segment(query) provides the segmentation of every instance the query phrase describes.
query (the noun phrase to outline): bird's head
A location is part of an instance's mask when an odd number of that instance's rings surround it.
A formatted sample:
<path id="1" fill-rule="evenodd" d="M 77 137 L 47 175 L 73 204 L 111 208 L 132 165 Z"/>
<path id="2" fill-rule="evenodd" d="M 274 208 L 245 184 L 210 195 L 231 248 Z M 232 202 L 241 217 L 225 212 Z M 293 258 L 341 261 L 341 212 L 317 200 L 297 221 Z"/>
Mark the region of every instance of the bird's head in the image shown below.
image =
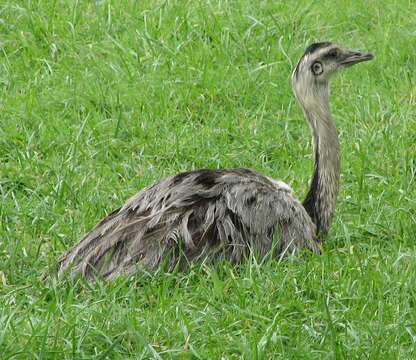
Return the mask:
<path id="1" fill-rule="evenodd" d="M 322 89 L 327 89 L 329 81 L 333 75 L 342 69 L 364 61 L 372 60 L 375 57 L 370 53 L 346 49 L 330 42 L 322 42 L 320 43 L 315 43 L 309 46 L 299 61 L 292 75 L 292 82 L 295 93 L 299 99 L 303 95 L 311 95 L 311 92 L 320 93 Z"/>

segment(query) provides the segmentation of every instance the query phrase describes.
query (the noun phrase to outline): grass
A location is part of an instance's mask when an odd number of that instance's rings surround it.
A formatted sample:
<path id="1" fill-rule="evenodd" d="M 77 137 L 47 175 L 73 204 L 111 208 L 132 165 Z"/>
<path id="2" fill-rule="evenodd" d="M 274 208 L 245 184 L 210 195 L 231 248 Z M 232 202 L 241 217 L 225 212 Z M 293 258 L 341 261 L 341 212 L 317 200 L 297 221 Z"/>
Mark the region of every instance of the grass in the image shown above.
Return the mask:
<path id="1" fill-rule="evenodd" d="M 5 1 L 0 6 L 0 358 L 5 359 L 93 358 L 220 359 L 411 359 L 416 357 L 416 189 L 416 138 L 415 17 L 411 1 L 346 2 L 318 1 L 276 2 L 262 1 Z M 353 48 L 362 48 L 376 53 L 377 59 L 344 72 L 333 83 L 331 101 L 342 143 L 342 182 L 336 216 L 323 255 L 258 266 L 254 260 L 236 269 L 224 263 L 212 268 L 194 267 L 190 273 L 157 274 L 89 286 L 83 283 L 41 283 L 40 274 L 53 267 L 56 259 L 103 216 L 141 188 L 166 175 L 196 168 L 249 167 L 289 183 L 300 198 L 305 195 L 312 167 L 309 130 L 291 92 L 288 74 L 308 43 L 328 39 Z"/>

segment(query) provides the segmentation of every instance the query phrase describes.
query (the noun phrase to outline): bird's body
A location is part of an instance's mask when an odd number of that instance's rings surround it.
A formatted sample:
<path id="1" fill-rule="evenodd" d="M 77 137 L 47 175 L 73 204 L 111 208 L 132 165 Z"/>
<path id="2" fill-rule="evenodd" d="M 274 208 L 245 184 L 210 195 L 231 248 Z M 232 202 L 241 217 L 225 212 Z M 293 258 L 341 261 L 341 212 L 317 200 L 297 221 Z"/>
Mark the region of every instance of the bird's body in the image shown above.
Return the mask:
<path id="1" fill-rule="evenodd" d="M 305 248 L 319 253 L 321 236 L 327 233 L 335 206 L 338 189 L 339 169 L 339 144 L 336 129 L 330 115 L 328 79 L 336 71 L 329 66 L 333 63 L 351 64 L 373 58 L 368 54 L 362 54 L 346 50 L 342 52 L 335 44 L 321 43 L 310 46 L 295 69 L 292 79 L 295 94 L 303 108 L 312 130 L 315 150 L 315 169 L 309 192 L 303 204 L 294 197 L 288 185 L 247 169 L 209 170 L 197 170 L 166 178 L 140 191 L 121 207 L 107 216 L 74 247 L 61 257 L 58 264 L 59 275 L 69 269 L 72 275 L 80 275 L 89 279 L 99 276 L 109 279 L 122 274 L 131 274 L 139 267 L 152 270 L 164 265 L 169 272 L 177 266 L 183 270 L 192 262 L 211 262 L 222 258 L 236 264 L 243 261 L 251 252 L 263 257 L 269 254 L 281 257 Z"/>
<path id="2" fill-rule="evenodd" d="M 135 270 L 137 263 L 148 269 L 155 269 L 164 261 L 168 271 L 178 266 L 183 269 L 191 262 L 225 259 L 233 263 L 239 263 L 251 252 L 256 252 L 262 257 L 270 252 L 276 228 L 280 228 L 280 238 L 274 250 L 278 255 L 284 251 L 293 252 L 301 248 L 308 248 L 315 252 L 319 251 L 319 246 L 315 240 L 315 226 L 299 201 L 294 198 L 290 189 L 286 184 L 278 182 L 247 169 L 231 169 L 227 170 L 200 170 L 183 173 L 162 180 L 136 194 L 122 207 L 109 215 L 70 252 L 59 261 L 62 269 L 72 264 L 72 271 L 79 272 L 87 277 L 93 276 L 97 270 L 104 277 L 112 278 L 123 272 L 130 272 Z"/>

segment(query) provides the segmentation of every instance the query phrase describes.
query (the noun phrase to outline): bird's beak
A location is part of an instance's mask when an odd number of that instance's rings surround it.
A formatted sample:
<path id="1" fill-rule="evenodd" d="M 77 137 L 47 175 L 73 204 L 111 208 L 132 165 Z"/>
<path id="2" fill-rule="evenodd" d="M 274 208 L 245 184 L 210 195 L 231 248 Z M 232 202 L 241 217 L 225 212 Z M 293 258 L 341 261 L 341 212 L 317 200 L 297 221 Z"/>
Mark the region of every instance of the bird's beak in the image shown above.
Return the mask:
<path id="1" fill-rule="evenodd" d="M 351 66 L 364 61 L 368 61 L 373 59 L 374 55 L 370 53 L 366 53 L 357 51 L 348 50 L 345 54 L 343 60 L 341 60 L 341 65 L 346 66 Z"/>

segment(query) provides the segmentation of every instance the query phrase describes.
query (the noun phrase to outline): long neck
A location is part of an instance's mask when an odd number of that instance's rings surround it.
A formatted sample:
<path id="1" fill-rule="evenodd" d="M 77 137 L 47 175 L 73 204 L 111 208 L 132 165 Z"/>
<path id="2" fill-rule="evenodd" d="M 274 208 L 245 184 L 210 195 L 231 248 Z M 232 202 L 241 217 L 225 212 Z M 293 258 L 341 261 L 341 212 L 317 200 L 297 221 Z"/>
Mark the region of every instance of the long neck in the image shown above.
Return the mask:
<path id="1" fill-rule="evenodd" d="M 327 84 L 314 91 L 299 93 L 301 92 L 295 92 L 303 108 L 306 117 L 310 125 L 313 138 L 314 151 L 315 157 L 314 172 L 308 193 L 303 203 L 304 207 L 316 225 L 318 235 L 325 236 L 329 230 L 333 213 L 335 209 L 336 201 L 338 190 L 340 170 L 339 142 L 336 128 L 331 116 L 329 104 L 329 89 Z"/>

